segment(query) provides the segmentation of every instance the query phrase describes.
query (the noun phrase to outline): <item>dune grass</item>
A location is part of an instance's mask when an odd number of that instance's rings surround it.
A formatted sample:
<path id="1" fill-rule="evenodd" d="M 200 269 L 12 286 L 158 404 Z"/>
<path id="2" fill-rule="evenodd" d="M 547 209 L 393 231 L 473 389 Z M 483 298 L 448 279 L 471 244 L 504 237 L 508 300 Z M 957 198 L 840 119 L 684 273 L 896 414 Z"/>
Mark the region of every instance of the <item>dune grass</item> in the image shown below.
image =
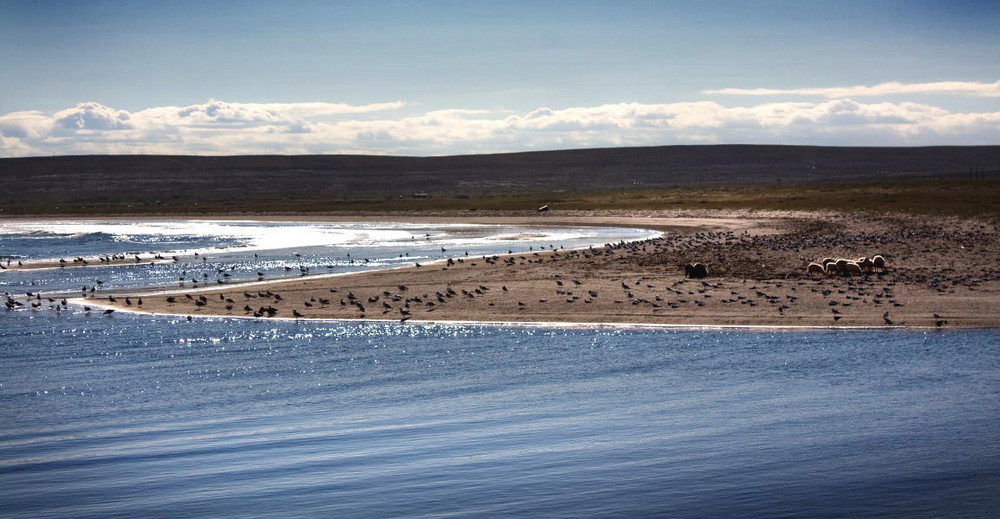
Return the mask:
<path id="1" fill-rule="evenodd" d="M 660 188 L 589 192 L 585 191 L 506 196 L 416 199 L 320 201 L 305 201 L 297 206 L 302 211 L 529 211 L 547 204 L 551 210 L 611 210 L 718 209 L 878 211 L 977 217 L 1000 221 L 1000 180 L 958 181 L 921 180 L 894 184 L 843 184 L 772 187 L 684 188 Z M 274 210 L 285 204 L 275 203 Z"/>
<path id="2" fill-rule="evenodd" d="M 745 187 L 702 189 L 657 189 L 624 191 L 612 193 L 590 194 L 580 198 L 551 203 L 553 208 L 580 209 L 587 208 L 602 209 L 617 208 L 642 209 L 685 208 L 788 210 L 814 211 L 818 210 L 898 212 L 922 214 L 944 214 L 969 217 L 974 216 L 997 220 L 1000 216 L 1000 180 L 991 179 L 978 181 L 936 180 L 922 180 L 891 184 L 844 184 L 771 187 Z"/>

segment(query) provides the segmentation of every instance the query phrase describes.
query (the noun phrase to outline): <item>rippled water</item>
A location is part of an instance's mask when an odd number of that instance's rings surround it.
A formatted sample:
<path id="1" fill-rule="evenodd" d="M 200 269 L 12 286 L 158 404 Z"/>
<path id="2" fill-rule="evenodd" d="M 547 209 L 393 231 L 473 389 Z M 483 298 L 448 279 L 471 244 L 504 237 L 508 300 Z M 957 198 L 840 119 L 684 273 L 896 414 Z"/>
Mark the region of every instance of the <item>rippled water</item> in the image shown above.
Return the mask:
<path id="1" fill-rule="evenodd" d="M 0 222 L 0 260 L 5 264 L 25 260 L 89 257 L 108 254 L 142 253 L 142 263 L 109 267 L 93 261 L 92 266 L 23 271 L 0 271 L 0 285 L 10 292 L 76 292 L 93 286 L 106 290 L 148 286 L 175 287 L 257 280 L 295 276 L 341 273 L 406 266 L 450 258 L 473 257 L 519 251 L 533 251 L 581 247 L 650 238 L 660 233 L 640 229 L 535 227 L 462 224 L 411 224 L 387 222 L 338 223 L 156 220 L 152 221 L 89 221 L 79 222 L 15 220 Z M 167 260 L 149 265 L 148 261 L 154 253 Z M 180 261 L 169 260 L 176 255 Z"/>
<path id="2" fill-rule="evenodd" d="M 185 319 L 117 314 L 110 318 L 75 310 L 0 313 L 0 517 L 523 517 L 997 517 L 1000 497 L 1000 333 L 991 330 L 806 332 L 463 326 Z"/>

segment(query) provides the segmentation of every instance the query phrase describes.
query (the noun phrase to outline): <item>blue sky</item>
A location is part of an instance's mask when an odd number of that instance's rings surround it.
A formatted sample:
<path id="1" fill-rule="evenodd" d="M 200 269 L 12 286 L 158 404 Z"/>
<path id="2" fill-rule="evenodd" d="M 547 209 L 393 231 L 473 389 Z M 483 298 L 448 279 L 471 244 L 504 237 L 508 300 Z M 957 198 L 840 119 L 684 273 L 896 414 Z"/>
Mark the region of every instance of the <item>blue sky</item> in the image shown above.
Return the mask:
<path id="1" fill-rule="evenodd" d="M 1000 144 L 1000 2 L 922 1 L 595 2 L 385 1 L 350 2 L 288 1 L 0 1 L 0 156 L 94 153 L 365 153 L 423 155 L 607 146 L 713 143 L 872 145 Z"/>

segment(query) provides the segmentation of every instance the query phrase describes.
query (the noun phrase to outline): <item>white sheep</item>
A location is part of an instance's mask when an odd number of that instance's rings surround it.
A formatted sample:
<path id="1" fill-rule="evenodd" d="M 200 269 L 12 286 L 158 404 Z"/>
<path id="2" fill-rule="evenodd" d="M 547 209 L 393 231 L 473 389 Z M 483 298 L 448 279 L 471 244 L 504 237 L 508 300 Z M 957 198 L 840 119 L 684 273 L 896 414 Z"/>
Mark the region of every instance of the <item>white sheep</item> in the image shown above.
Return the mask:
<path id="1" fill-rule="evenodd" d="M 852 261 L 847 261 L 844 266 L 841 272 L 847 275 L 851 275 L 855 274 L 862 275 L 862 269 L 860 265 L 856 262 Z"/>
<path id="2" fill-rule="evenodd" d="M 818 274 L 825 274 L 826 270 L 822 264 L 816 263 L 810 263 L 807 267 L 806 272 L 811 275 L 815 273 Z"/>
<path id="3" fill-rule="evenodd" d="M 873 266 L 874 270 L 879 271 L 885 271 L 886 261 L 884 257 L 880 255 L 876 255 L 872 257 Z"/>

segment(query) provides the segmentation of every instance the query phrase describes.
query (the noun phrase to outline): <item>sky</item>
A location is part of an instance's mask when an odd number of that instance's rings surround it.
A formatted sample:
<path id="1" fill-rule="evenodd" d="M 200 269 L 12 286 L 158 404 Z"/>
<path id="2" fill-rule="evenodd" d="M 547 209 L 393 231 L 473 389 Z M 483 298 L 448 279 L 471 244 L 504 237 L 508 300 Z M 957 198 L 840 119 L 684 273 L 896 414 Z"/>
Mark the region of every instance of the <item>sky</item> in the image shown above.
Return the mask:
<path id="1" fill-rule="evenodd" d="M 386 1 L 170 1 L 0 0 L 0 157 L 94 154 L 382 154 L 422 156 L 602 147 L 690 144 L 779 144 L 853 146 L 1000 145 L 1000 2 L 948 0 L 728 1 Z"/>

